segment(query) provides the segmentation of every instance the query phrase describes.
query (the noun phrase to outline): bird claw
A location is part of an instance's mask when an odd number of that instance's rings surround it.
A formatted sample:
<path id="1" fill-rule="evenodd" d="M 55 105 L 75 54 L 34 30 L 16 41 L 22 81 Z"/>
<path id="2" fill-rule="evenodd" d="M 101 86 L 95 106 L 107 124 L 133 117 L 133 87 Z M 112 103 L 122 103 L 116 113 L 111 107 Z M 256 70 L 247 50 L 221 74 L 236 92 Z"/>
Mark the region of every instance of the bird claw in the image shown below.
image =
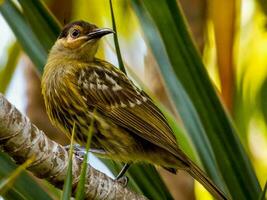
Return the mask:
<path id="1" fill-rule="evenodd" d="M 125 167 L 124 166 L 125 170 L 124 168 L 120 174 L 119 172 L 119 175 L 113 180 L 115 181 L 122 185 L 124 187 L 126 187 L 128 185 L 129 179 L 127 176 L 123 176 L 123 175 L 127 169 L 128 169 L 129 165 Z M 85 148 L 81 146 L 78 144 L 74 144 L 73 147 L 73 152 L 78 158 L 82 160 L 86 154 L 86 152 Z M 70 148 L 70 145 L 66 145 L 65 147 L 64 145 L 64 149 L 69 152 Z"/>
<path id="2" fill-rule="evenodd" d="M 86 152 L 85 148 L 81 146 L 78 144 L 74 144 L 73 147 L 73 152 L 79 159 L 83 159 L 86 154 Z M 66 145 L 65 147 L 64 145 L 64 149 L 69 152 L 70 148 L 70 145 Z"/>
<path id="3" fill-rule="evenodd" d="M 120 184 L 124 187 L 126 187 L 128 185 L 129 179 L 127 176 L 123 176 L 121 177 L 116 177 L 114 180 Z"/>
<path id="4" fill-rule="evenodd" d="M 132 163 L 126 163 L 121 170 L 115 179 L 115 181 L 116 181 L 122 185 L 124 187 L 126 187 L 128 183 L 129 179 L 126 175 L 125 177 L 124 175 L 129 168 L 131 164 Z"/>

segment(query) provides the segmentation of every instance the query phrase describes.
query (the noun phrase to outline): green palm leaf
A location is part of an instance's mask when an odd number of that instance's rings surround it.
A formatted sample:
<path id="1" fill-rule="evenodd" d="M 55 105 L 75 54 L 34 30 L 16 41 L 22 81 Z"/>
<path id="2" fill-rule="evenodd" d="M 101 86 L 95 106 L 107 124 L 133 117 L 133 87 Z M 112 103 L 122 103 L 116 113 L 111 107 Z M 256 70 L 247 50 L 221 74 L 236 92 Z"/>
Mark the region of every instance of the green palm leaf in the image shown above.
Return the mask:
<path id="1" fill-rule="evenodd" d="M 52 199 L 48 193 L 41 187 L 39 183 L 26 173 L 22 172 L 15 182 L 10 190 L 4 195 L 5 199 L 10 199 L 15 200 L 13 199 L 20 200 L 18 199 L 37 200 L 35 199 L 42 200 L 52 200 Z M 15 170 L 17 166 L 15 164 L 6 154 L 0 152 L 0 178 L 2 178 L 11 173 Z"/>
<path id="2" fill-rule="evenodd" d="M 5 93 L 12 78 L 14 72 L 16 68 L 19 56 L 21 49 L 17 41 L 11 45 L 8 51 L 8 58 L 7 62 L 4 67 L 0 70 L 0 91 L 1 93 Z"/>
<path id="3" fill-rule="evenodd" d="M 220 173 L 233 199 L 254 199 L 259 197 L 261 190 L 253 168 L 237 136 L 237 133 L 231 120 L 223 108 L 206 72 L 199 55 L 193 43 L 189 34 L 182 15 L 175 0 L 160 0 L 151 1 L 147 0 L 141 1 L 137 0 L 133 0 L 135 8 L 143 28 L 146 36 L 158 62 L 163 76 L 176 107 L 179 111 L 184 124 L 198 152 L 203 165 L 208 173 L 221 188 L 224 186 L 221 180 Z"/>

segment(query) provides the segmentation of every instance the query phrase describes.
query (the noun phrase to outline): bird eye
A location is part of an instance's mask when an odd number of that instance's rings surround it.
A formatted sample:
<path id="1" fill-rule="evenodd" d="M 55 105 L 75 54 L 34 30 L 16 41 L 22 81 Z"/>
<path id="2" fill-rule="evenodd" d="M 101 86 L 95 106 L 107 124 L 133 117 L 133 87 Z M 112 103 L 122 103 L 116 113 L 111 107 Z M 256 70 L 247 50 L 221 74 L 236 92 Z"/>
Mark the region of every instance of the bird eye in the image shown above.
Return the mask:
<path id="1" fill-rule="evenodd" d="M 80 30 L 76 29 L 74 29 L 71 33 L 71 37 L 74 38 L 75 38 L 79 37 L 80 33 Z"/>

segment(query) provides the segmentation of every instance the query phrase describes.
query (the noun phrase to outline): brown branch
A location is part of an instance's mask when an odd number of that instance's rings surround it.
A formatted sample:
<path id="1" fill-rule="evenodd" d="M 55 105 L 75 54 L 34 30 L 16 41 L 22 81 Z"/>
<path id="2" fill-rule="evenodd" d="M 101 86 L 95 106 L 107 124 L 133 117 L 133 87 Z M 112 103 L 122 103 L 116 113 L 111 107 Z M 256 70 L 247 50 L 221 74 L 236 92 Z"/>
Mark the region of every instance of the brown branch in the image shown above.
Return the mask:
<path id="1" fill-rule="evenodd" d="M 44 178 L 57 187 L 62 189 L 67 170 L 69 156 L 64 147 L 51 140 L 45 135 L 43 131 L 39 130 L 35 125 L 31 123 L 29 119 L 21 114 L 13 105 L 8 102 L 2 94 L 0 94 L 0 149 L 2 148 L 19 164 L 24 162 L 33 155 L 35 155 L 36 159 L 30 166 L 28 170 L 35 174 L 38 178 Z M 119 183 L 110 178 L 106 175 L 96 170 L 89 165 L 87 166 L 87 177 L 85 185 L 86 190 L 85 195 L 86 199 L 132 199 L 145 200 L 145 197 L 135 193 L 124 187 Z M 79 157 L 73 156 L 73 182 L 72 184 L 74 193 L 78 182 L 79 181 L 82 161 Z"/>

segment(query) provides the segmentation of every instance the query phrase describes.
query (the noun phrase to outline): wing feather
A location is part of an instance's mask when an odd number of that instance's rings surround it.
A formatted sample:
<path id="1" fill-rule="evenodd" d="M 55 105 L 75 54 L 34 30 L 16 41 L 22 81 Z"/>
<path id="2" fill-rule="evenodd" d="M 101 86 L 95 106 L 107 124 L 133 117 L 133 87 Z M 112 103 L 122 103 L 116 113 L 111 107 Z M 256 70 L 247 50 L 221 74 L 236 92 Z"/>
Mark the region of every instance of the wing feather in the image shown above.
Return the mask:
<path id="1" fill-rule="evenodd" d="M 98 66 L 90 65 L 81 68 L 78 72 L 79 79 L 78 84 L 81 90 L 81 95 L 85 97 L 90 107 L 97 107 L 100 112 L 107 117 L 114 123 L 129 130 L 140 137 L 160 147 L 165 149 L 175 155 L 179 154 L 179 149 L 175 137 L 164 116 L 147 95 L 133 84 L 125 75 L 109 63 L 98 60 Z"/>

